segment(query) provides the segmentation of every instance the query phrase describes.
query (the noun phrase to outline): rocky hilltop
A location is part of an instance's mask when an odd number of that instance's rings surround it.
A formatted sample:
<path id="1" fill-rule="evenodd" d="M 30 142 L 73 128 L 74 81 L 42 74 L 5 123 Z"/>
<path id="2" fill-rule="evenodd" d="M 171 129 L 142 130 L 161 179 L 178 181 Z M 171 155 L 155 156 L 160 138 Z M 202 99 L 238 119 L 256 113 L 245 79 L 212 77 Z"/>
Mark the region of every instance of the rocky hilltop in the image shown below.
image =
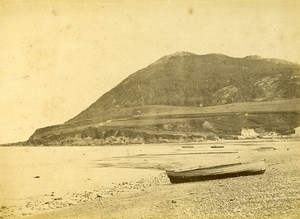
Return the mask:
<path id="1" fill-rule="evenodd" d="M 174 138 L 175 132 L 179 135 L 175 139 L 185 137 L 187 132 L 192 132 L 201 139 L 206 138 L 208 133 L 218 137 L 231 135 L 239 133 L 242 128 L 259 128 L 264 131 L 276 131 L 284 134 L 292 132 L 293 128 L 299 126 L 299 118 L 300 78 L 300 66 L 296 64 L 283 60 L 264 58 L 257 56 L 248 56 L 241 58 L 235 58 L 220 54 L 198 55 L 186 52 L 180 52 L 160 58 L 154 63 L 134 73 L 102 96 L 92 105 L 64 124 L 38 129 L 30 138 L 30 142 L 43 143 L 47 141 L 65 142 L 67 138 L 88 138 L 97 139 L 102 143 L 109 137 L 120 137 L 132 139 L 158 139 L 157 135 L 165 135 L 158 138 L 167 139 Z M 135 140 L 139 142 L 144 140 Z"/>

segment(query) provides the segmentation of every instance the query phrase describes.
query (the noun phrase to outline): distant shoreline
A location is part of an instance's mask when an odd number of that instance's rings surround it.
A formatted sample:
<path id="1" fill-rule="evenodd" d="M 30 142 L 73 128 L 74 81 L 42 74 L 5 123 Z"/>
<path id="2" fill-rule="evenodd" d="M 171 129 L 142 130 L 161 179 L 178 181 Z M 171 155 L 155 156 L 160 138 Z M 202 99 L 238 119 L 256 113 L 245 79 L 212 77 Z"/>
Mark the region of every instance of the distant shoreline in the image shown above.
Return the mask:
<path id="1" fill-rule="evenodd" d="M 250 142 L 268 142 L 289 141 L 300 141 L 300 137 L 288 136 L 283 136 L 285 137 L 278 136 L 280 137 L 272 138 L 268 138 L 262 139 L 264 138 L 246 139 L 237 139 L 233 140 L 223 139 L 214 140 L 194 141 L 189 141 L 183 142 L 179 141 L 169 142 L 151 142 L 147 143 L 147 142 L 142 143 L 130 144 L 116 144 L 94 145 L 42 145 L 28 144 L 27 142 L 23 142 L 0 144 L 0 147 L 118 147 L 134 145 L 158 145 L 156 144 L 165 145 L 182 145 L 186 144 L 190 145 L 197 144 L 207 144 L 214 143 L 218 144 L 223 143 L 239 142 L 243 143 Z"/>

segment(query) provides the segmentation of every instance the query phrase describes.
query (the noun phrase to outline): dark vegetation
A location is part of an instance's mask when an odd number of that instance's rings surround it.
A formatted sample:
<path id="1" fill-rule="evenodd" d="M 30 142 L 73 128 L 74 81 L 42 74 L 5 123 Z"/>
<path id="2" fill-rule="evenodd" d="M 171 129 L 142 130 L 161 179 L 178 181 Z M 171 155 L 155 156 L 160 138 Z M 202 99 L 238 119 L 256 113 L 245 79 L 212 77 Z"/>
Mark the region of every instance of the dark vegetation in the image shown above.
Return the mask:
<path id="1" fill-rule="evenodd" d="M 111 122 L 105 126 L 92 125 L 78 126 L 56 126 L 51 130 L 45 131 L 42 129 L 38 130 L 29 140 L 29 144 L 58 145 L 96 145 L 119 144 L 159 143 L 172 142 L 193 142 L 209 140 L 228 139 L 237 139 L 240 133 L 242 128 L 250 128 L 255 130 L 262 138 L 270 133 L 274 132 L 281 136 L 294 134 L 293 127 L 297 127 L 300 123 L 300 114 L 295 112 L 288 112 L 286 113 L 241 113 L 228 115 L 210 116 L 191 118 L 180 118 L 154 119 L 149 120 L 141 119 L 136 119 L 132 120 Z"/>
<path id="2" fill-rule="evenodd" d="M 223 55 L 214 54 L 202 55 L 198 55 L 187 53 L 180 53 L 168 56 L 162 58 L 153 64 L 134 73 L 100 98 L 88 108 L 77 116 L 68 122 L 72 122 L 90 118 L 98 117 L 105 112 L 120 108 L 137 106 L 154 105 L 189 106 L 210 106 L 228 103 L 260 101 L 269 101 L 296 98 L 300 97 L 299 81 L 300 71 L 300 66 L 292 63 L 280 60 L 265 59 L 248 57 L 242 58 L 234 58 Z"/>
<path id="3" fill-rule="evenodd" d="M 300 125 L 299 114 L 300 91 L 299 86 L 300 66 L 283 60 L 269 59 L 263 59 L 259 57 L 250 56 L 243 58 L 234 58 L 219 54 L 197 55 L 183 52 L 163 57 L 156 62 L 130 76 L 100 98 L 84 111 L 64 124 L 38 129 L 29 139 L 30 144 L 86 145 L 119 144 L 178 141 L 193 141 L 212 140 L 220 138 L 235 139 L 240 132 L 242 128 L 252 128 L 262 135 L 269 132 L 275 132 L 281 135 L 288 135 L 293 133 L 293 129 Z"/>

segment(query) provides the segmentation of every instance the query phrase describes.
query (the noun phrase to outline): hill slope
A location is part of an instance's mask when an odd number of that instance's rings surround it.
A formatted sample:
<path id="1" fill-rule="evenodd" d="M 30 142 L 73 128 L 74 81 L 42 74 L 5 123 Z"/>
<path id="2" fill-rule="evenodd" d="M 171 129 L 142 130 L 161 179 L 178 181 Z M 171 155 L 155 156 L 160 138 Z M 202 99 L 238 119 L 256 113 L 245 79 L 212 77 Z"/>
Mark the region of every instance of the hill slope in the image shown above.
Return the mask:
<path id="1" fill-rule="evenodd" d="M 269 101 L 296 98 L 300 98 L 300 82 L 299 78 L 300 74 L 300 66 L 283 60 L 269 59 L 264 59 L 257 56 L 248 56 L 244 58 L 235 58 L 219 54 L 197 55 L 191 53 L 181 52 L 175 54 L 163 57 L 156 62 L 143 69 L 142 69 L 131 75 L 114 88 L 105 94 L 89 107 L 74 118 L 68 121 L 68 123 L 88 119 L 101 117 L 107 111 L 128 107 L 152 105 L 193 106 L 211 106 L 238 102 Z"/>
<path id="2" fill-rule="evenodd" d="M 163 139 L 179 141 L 192 141 L 219 138 L 236 138 L 242 128 L 253 128 L 262 135 L 272 132 L 283 134 L 292 134 L 294 128 L 300 126 L 300 66 L 287 61 L 275 59 L 266 59 L 256 56 L 249 56 L 242 58 L 235 58 L 219 54 L 197 55 L 185 52 L 179 52 L 162 58 L 145 68 L 131 75 L 114 88 L 105 94 L 89 107 L 78 115 L 63 124 L 38 129 L 30 138 L 29 142 L 34 144 L 59 145 L 97 145 L 119 143 L 159 142 Z"/>

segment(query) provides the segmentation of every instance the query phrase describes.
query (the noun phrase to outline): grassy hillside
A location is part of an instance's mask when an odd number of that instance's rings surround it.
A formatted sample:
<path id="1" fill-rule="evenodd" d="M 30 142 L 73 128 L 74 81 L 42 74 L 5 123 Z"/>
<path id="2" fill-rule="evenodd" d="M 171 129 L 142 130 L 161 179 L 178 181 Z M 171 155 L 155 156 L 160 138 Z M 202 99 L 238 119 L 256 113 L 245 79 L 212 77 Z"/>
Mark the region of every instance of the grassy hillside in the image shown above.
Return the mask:
<path id="1" fill-rule="evenodd" d="M 286 100 L 270 101 L 252 102 L 234 103 L 214 106 L 204 107 L 186 107 L 178 106 L 156 105 L 139 106 L 135 107 L 117 108 L 112 109 L 108 111 L 97 114 L 98 117 L 93 117 L 76 121 L 66 123 L 66 124 L 81 125 L 85 125 L 103 122 L 105 122 L 109 120 L 113 120 L 113 124 L 119 121 L 126 120 L 137 119 L 152 119 L 171 118 L 180 117 L 182 118 L 208 116 L 210 115 L 215 116 L 219 114 L 223 115 L 239 113 L 261 113 L 276 112 L 274 113 L 283 112 L 296 112 L 300 111 L 300 98 L 294 98 L 296 99 Z"/>
<path id="2" fill-rule="evenodd" d="M 94 118 L 86 120 L 38 129 L 31 137 L 32 142 L 42 140 L 40 142 L 56 140 L 60 141 L 71 136 L 82 136 L 102 139 L 108 137 L 108 133 L 115 135 L 116 132 L 126 134 L 126 137 L 137 137 L 155 139 L 162 135 L 168 138 L 180 138 L 187 135 L 196 136 L 205 136 L 209 133 L 213 133 L 217 136 L 226 138 L 240 134 L 241 128 L 252 128 L 261 133 L 268 132 L 276 132 L 280 134 L 292 134 L 294 128 L 300 126 L 300 98 L 295 99 L 276 101 L 228 104 L 224 105 L 208 107 L 191 107 L 161 106 L 157 105 L 153 106 L 133 107 L 114 110 L 107 114 L 99 118 Z M 208 122 L 208 127 L 205 126 Z"/>
<path id="3" fill-rule="evenodd" d="M 266 113 L 254 114 L 256 113 L 229 115 L 207 116 L 191 118 L 174 118 L 160 119 L 156 118 L 150 119 L 139 119 L 123 121 L 117 121 L 108 123 L 103 126 L 98 124 L 88 125 L 82 125 L 78 126 L 72 125 L 57 126 L 50 130 L 46 131 L 42 129 L 36 131 L 31 137 L 29 141 L 30 144 L 57 145 L 93 145 L 135 143 L 145 143 L 168 142 L 173 141 L 178 142 L 184 142 L 210 140 L 214 140 L 219 138 L 226 139 L 236 139 L 241 132 L 241 128 L 249 128 L 253 129 L 262 136 L 267 135 L 272 132 L 282 135 L 290 135 L 294 133 L 292 129 L 300 125 L 300 113 L 287 112 L 289 113 Z"/>
<path id="4" fill-rule="evenodd" d="M 177 53 L 163 58 L 143 69 L 133 74 L 123 81 L 117 86 L 105 94 L 89 107 L 74 118 L 67 122 L 72 122 L 89 119 L 102 116 L 111 111 L 131 107 L 153 105 L 182 106 L 210 106 L 241 102 L 252 102 L 282 100 L 300 97 L 299 81 L 300 71 L 300 66 L 283 60 L 265 59 L 255 57 L 235 58 L 217 54 L 199 55 L 188 53 Z"/>
<path id="5" fill-rule="evenodd" d="M 144 141 L 149 142 L 155 142 L 159 139 L 179 139 L 186 138 L 191 139 L 224 138 L 231 138 L 239 134 L 242 128 L 254 128 L 258 133 L 276 132 L 280 134 L 292 134 L 294 128 L 300 125 L 300 66 L 287 61 L 274 59 L 266 59 L 255 56 L 249 56 L 242 58 L 235 58 L 219 54 L 197 55 L 191 53 L 182 52 L 163 57 L 149 66 L 134 73 L 101 97 L 94 103 L 75 117 L 63 124 L 38 129 L 30 138 L 30 142 L 45 144 L 67 144 L 76 142 L 80 139 L 86 138 L 97 139 L 97 144 L 110 143 L 115 141 L 117 137 L 126 138 L 121 140 L 132 143 Z M 81 141 L 80 145 L 87 144 Z"/>

